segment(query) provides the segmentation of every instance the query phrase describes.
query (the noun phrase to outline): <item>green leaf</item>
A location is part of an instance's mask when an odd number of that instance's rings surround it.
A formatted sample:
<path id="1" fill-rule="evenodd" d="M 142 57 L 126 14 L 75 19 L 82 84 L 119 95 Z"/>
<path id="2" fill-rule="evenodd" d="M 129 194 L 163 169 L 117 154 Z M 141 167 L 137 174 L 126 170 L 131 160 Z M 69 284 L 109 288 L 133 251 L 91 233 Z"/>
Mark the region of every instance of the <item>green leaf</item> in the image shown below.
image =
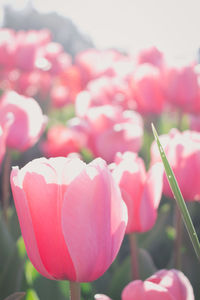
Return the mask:
<path id="1" fill-rule="evenodd" d="M 186 205 L 179 187 L 174 174 L 167 159 L 163 148 L 159 140 L 159 138 L 155 128 L 153 124 L 152 123 L 152 128 L 154 136 L 158 146 L 159 150 L 164 166 L 168 181 L 172 190 L 175 199 L 179 208 L 186 227 L 192 243 L 198 259 L 200 260 L 200 245 L 197 234 L 196 232 L 192 221 Z"/>
<path id="2" fill-rule="evenodd" d="M 11 294 L 11 295 L 4 299 L 5 300 L 20 300 L 24 298 L 22 297 L 24 297 L 26 293 L 24 292 L 18 292 Z"/>

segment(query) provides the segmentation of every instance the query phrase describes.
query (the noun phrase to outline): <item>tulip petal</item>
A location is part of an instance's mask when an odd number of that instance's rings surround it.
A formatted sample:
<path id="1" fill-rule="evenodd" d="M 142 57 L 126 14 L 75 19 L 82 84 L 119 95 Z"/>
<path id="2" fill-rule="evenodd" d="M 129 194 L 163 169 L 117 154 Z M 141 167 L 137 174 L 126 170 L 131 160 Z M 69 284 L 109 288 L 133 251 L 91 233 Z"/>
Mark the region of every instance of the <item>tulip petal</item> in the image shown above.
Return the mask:
<path id="1" fill-rule="evenodd" d="M 82 282 L 95 280 L 105 272 L 115 258 L 121 244 L 124 234 L 127 221 L 127 212 L 126 207 L 121 197 L 119 190 L 115 184 L 109 171 L 105 163 L 102 159 L 97 159 L 87 165 L 80 175 L 75 178 L 68 188 L 65 195 L 62 210 L 62 224 L 63 232 L 68 249 L 76 270 L 77 280 Z"/>
<path id="2" fill-rule="evenodd" d="M 39 251 L 37 245 L 36 238 L 30 213 L 26 196 L 23 190 L 20 186 L 18 179 L 18 177 L 19 171 L 17 167 L 12 169 L 11 176 L 11 184 L 12 190 L 14 197 L 15 204 L 18 216 L 22 234 L 25 244 L 28 256 L 35 267 L 42 275 L 50 279 L 54 278 L 49 274 L 44 265 L 41 259 Z"/>
<path id="3" fill-rule="evenodd" d="M 136 280 L 134 281 L 129 283 L 124 289 L 122 293 L 122 300 L 171 300 L 177 300 L 172 296 L 171 296 L 167 289 L 157 284 L 150 282 L 147 281 L 143 282 L 140 280 Z"/>
<path id="4" fill-rule="evenodd" d="M 43 163 L 38 163 L 39 160 L 35 160 L 27 169 L 23 180 L 23 188 L 25 192 L 29 207 L 37 243 L 42 261 L 48 271 L 54 278 L 76 280 L 76 276 L 74 266 L 68 251 L 63 235 L 61 225 L 61 211 L 64 194 L 71 178 L 79 171 L 81 166 L 86 164 L 77 159 L 71 160 L 62 157 L 49 160 L 43 160 Z M 80 161 L 79 168 L 77 166 L 77 161 Z M 65 172 L 66 169 L 70 171 Z"/>
<path id="5" fill-rule="evenodd" d="M 161 198 L 162 194 L 163 182 L 163 177 L 164 171 L 163 167 L 161 163 L 155 163 L 150 169 L 148 173 L 146 183 L 144 187 L 143 195 L 140 209 L 141 231 L 146 231 L 152 228 L 156 220 L 157 216 L 157 209 L 159 205 Z"/>
<path id="6" fill-rule="evenodd" d="M 153 275 L 147 279 L 147 280 L 155 283 L 166 288 L 168 288 L 167 289 L 171 295 L 173 295 L 176 300 L 194 300 L 194 296 L 192 287 L 189 281 L 185 275 L 181 272 L 177 270 L 173 269 L 171 270 L 161 270 L 157 272 Z"/>

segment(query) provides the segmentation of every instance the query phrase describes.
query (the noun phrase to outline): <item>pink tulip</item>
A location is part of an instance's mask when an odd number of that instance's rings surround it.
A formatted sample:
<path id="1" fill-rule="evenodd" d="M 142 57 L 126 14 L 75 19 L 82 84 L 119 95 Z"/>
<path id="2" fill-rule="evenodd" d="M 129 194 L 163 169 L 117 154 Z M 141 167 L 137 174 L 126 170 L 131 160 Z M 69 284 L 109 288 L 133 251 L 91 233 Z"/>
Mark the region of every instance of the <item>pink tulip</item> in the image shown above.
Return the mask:
<path id="1" fill-rule="evenodd" d="M 71 66 L 71 59 L 70 55 L 64 52 L 62 45 L 58 44 L 60 43 L 51 42 L 46 45 L 41 52 L 41 56 L 46 59 L 49 63 L 49 72 L 53 75 L 59 75 L 59 73 L 64 71 L 69 67 Z"/>
<path id="2" fill-rule="evenodd" d="M 104 76 L 100 77 L 100 78 L 90 81 L 87 86 L 85 90 L 78 95 L 76 101 L 76 109 L 81 111 L 83 106 L 87 105 L 88 107 L 104 105 L 119 105 L 126 109 L 130 108 L 133 101 L 132 98 L 131 91 L 127 82 L 119 78 Z"/>
<path id="3" fill-rule="evenodd" d="M 16 149 L 20 151 L 24 151 L 36 143 L 42 133 L 47 120 L 45 116 L 43 115 L 40 107 L 36 101 L 32 98 L 27 98 L 18 94 L 14 92 L 6 92 L 2 97 L 0 101 L 0 120 L 4 123 L 6 119 L 7 114 L 12 113 L 14 118 L 13 122 L 9 129 L 8 134 L 6 141 L 7 146 L 11 148 Z"/>
<path id="4" fill-rule="evenodd" d="M 71 102 L 70 96 L 70 92 L 68 87 L 63 85 L 55 85 L 51 90 L 50 94 L 51 102 L 52 106 L 56 108 L 60 108 L 65 106 Z"/>
<path id="5" fill-rule="evenodd" d="M 188 130 L 181 133 L 176 129 L 172 129 L 169 134 L 164 135 L 160 136 L 160 140 L 170 164 L 174 172 L 182 193 L 185 200 L 188 201 L 193 201 L 195 200 L 200 201 L 200 187 L 199 183 L 200 173 L 200 133 L 193 131 Z M 153 164 L 157 161 L 161 161 L 160 155 L 157 146 L 154 141 L 151 148 L 151 163 Z M 164 176 L 164 180 L 163 193 L 168 197 L 174 198 L 169 185 L 166 176 Z"/>
<path id="6" fill-rule="evenodd" d="M 0 65 L 4 67 L 5 68 L 13 68 L 15 64 L 15 53 L 16 49 L 15 40 L 15 33 L 13 30 L 9 29 L 1 28 L 0 31 Z"/>
<path id="7" fill-rule="evenodd" d="M 0 167 L 2 162 L 2 161 L 4 157 L 6 150 L 5 139 L 4 135 L 5 137 L 5 135 L 1 126 L 0 127 Z"/>
<path id="8" fill-rule="evenodd" d="M 89 49 L 87 50 L 82 52 L 77 55 L 76 58 L 75 62 L 79 69 L 80 69 L 84 86 L 91 80 L 98 78 L 104 75 L 111 76 L 112 76 L 116 73 L 114 72 L 113 71 L 113 67 L 114 63 L 122 59 L 123 59 L 124 56 L 120 53 L 114 50 L 110 50 L 102 51 L 95 49 Z"/>
<path id="9" fill-rule="evenodd" d="M 200 129 L 200 118 L 199 114 L 197 115 L 190 115 L 189 118 L 189 124 L 190 130 L 194 131 L 198 131 L 199 133 Z"/>
<path id="10" fill-rule="evenodd" d="M 161 270 L 157 272 L 152 276 L 148 278 L 143 282 L 141 280 L 137 280 L 130 283 L 125 287 L 122 293 L 122 300 L 161 300 L 159 299 L 166 300 L 194 300 L 194 296 L 192 287 L 189 281 L 185 275 L 180 271 L 173 269 L 171 270 Z"/>
<path id="11" fill-rule="evenodd" d="M 113 169 L 112 173 L 115 180 L 120 188 L 123 199 L 127 205 L 128 211 L 128 224 L 126 229 L 126 233 L 139 232 L 144 232 L 150 230 L 154 225 L 156 221 L 157 215 L 157 209 L 159 205 L 161 198 L 162 193 L 163 171 L 162 163 L 158 163 L 152 166 L 146 174 L 145 166 L 143 161 L 136 153 L 130 152 L 125 152 L 124 154 L 118 153 L 116 157 L 116 164 L 111 168 Z"/>
<path id="12" fill-rule="evenodd" d="M 164 96 L 161 78 L 160 70 L 152 65 L 147 63 L 145 64 L 139 65 L 135 72 L 133 73 L 133 77 L 130 81 L 130 85 L 132 89 L 133 95 L 134 101 L 135 99 L 136 110 L 142 114 L 160 114 L 164 107 Z"/>
<path id="13" fill-rule="evenodd" d="M 70 153 L 75 152 L 80 152 L 81 148 L 82 148 L 86 145 L 85 135 L 80 132 L 67 127 L 62 125 L 55 125 L 48 130 L 47 136 L 47 140 L 42 143 L 41 147 L 44 153 L 47 157 L 66 156 Z"/>
<path id="14" fill-rule="evenodd" d="M 121 107 L 108 105 L 102 106 L 89 108 L 85 113 L 84 120 L 85 122 L 83 130 L 88 136 L 88 147 L 92 152 L 94 156 L 98 157 L 100 156 L 108 162 L 113 162 L 116 153 L 119 152 L 132 151 L 137 152 L 140 148 L 142 143 L 143 131 L 143 127 L 142 120 L 141 116 L 137 113 L 132 111 L 123 111 Z"/>
<path id="15" fill-rule="evenodd" d="M 164 62 L 163 53 L 159 51 L 156 47 L 149 47 L 151 48 L 147 48 L 140 51 L 137 58 L 139 64 L 141 64 L 148 63 L 160 68 L 161 68 Z"/>
<path id="16" fill-rule="evenodd" d="M 42 158 L 33 160 L 20 170 L 16 167 L 13 168 L 11 175 L 11 184 L 16 208 L 19 219 L 21 229 L 28 255 L 35 268 L 44 276 L 51 279 L 66 279 L 79 282 L 86 282 L 95 280 L 103 274 L 108 268 L 115 258 L 119 250 L 125 231 L 127 220 L 127 211 L 119 190 L 110 173 L 104 161 L 99 158 L 87 165 L 82 161 L 76 158 L 72 159 L 68 158 L 58 157 L 49 159 Z"/>
<path id="17" fill-rule="evenodd" d="M 198 80 L 198 75 L 195 71 L 194 65 L 192 64 L 186 66 L 179 66 L 169 67 L 165 70 L 163 79 L 165 88 L 165 94 L 168 102 L 177 107 L 183 111 L 188 112 L 192 112 L 196 113 L 196 110 L 200 111 L 200 90 Z"/>
<path id="18" fill-rule="evenodd" d="M 8 133 L 8 131 L 10 127 L 14 120 L 14 116 L 10 113 L 11 114 L 6 115 L 4 119 L 5 120 L 0 120 L 0 167 L 2 162 L 2 161 L 6 152 L 6 140 Z M 1 121 L 5 121 L 1 123 Z"/>

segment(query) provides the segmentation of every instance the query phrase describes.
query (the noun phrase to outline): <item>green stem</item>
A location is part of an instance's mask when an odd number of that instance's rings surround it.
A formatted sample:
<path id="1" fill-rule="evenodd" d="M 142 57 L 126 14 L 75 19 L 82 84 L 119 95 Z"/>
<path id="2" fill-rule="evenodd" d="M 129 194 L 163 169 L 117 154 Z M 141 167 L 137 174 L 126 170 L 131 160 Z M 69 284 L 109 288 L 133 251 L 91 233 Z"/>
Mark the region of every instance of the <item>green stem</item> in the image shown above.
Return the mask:
<path id="1" fill-rule="evenodd" d="M 78 300 L 82 299 L 80 297 L 80 283 L 71 281 L 69 282 L 70 286 L 70 300 Z"/>
<path id="2" fill-rule="evenodd" d="M 182 239 L 182 220 L 180 211 L 177 205 L 175 205 L 175 221 L 174 219 L 176 234 L 176 238 L 174 244 L 174 264 L 175 268 L 181 270 L 181 263 L 182 257 L 181 253 Z"/>
<path id="3" fill-rule="evenodd" d="M 171 188 L 180 211 L 186 227 L 192 243 L 198 259 L 200 262 L 200 245 L 198 237 L 192 221 L 186 205 L 179 187 L 174 174 L 169 164 L 162 146 L 160 143 L 157 133 L 152 123 L 152 128 L 154 136 L 158 146 L 159 150 L 165 169 L 166 174 Z"/>
<path id="4" fill-rule="evenodd" d="M 139 273 L 138 255 L 138 248 L 137 241 L 137 237 L 135 233 L 132 233 L 130 234 L 129 235 L 130 248 L 131 260 L 132 277 L 133 280 L 139 279 L 140 278 Z"/>

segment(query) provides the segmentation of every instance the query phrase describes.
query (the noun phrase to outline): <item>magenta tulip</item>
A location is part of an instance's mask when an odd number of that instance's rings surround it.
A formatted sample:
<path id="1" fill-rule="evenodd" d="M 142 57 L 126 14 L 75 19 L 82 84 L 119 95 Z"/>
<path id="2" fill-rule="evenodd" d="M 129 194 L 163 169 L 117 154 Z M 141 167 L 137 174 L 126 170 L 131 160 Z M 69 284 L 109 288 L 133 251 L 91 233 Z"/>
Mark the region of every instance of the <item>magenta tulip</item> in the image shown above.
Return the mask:
<path id="1" fill-rule="evenodd" d="M 200 187 L 199 183 L 200 173 L 200 133 L 193 131 L 188 131 L 180 132 L 176 129 L 172 129 L 169 134 L 167 134 L 160 136 L 160 140 L 170 164 L 173 170 L 176 177 L 185 201 L 193 201 L 195 200 L 200 201 Z M 161 160 L 160 155 L 156 143 L 154 142 L 151 148 L 151 164 Z M 167 179 L 164 175 L 164 180 L 163 193 L 167 196 L 173 198 L 172 192 Z"/>
<path id="2" fill-rule="evenodd" d="M 67 279 L 71 281 L 86 282 L 94 280 L 101 276 L 108 268 L 115 258 L 117 254 L 124 236 L 127 220 L 127 210 L 125 204 L 122 199 L 120 192 L 109 171 L 104 161 L 99 158 L 87 165 L 79 159 L 75 158 L 73 159 L 61 157 L 48 159 L 42 158 L 33 160 L 20 170 L 16 167 L 13 168 L 11 175 L 11 184 L 16 208 L 19 219 L 21 229 L 29 258 L 37 270 L 44 276 L 51 279 Z"/>
<path id="3" fill-rule="evenodd" d="M 126 233 L 139 232 L 144 232 L 150 230 L 154 226 L 157 216 L 157 209 L 159 205 L 162 193 L 163 173 L 163 169 L 162 164 L 158 163 L 151 167 L 147 174 L 143 160 L 134 153 L 129 152 L 125 152 L 122 156 L 119 152 L 116 158 L 116 164 L 112 167 L 113 171 L 112 173 L 115 180 L 119 186 L 121 191 L 122 196 L 127 206 L 128 210 L 128 224 L 126 229 Z"/>
<path id="4" fill-rule="evenodd" d="M 122 300 L 181 300 L 194 300 L 194 296 L 192 287 L 189 281 L 185 275 L 180 271 L 173 269 L 171 270 L 161 270 L 157 272 L 152 276 L 148 278 L 143 282 L 141 280 L 137 280 L 130 283 L 125 287 L 122 293 Z"/>
<path id="5" fill-rule="evenodd" d="M 7 138 L 6 143 L 8 147 L 22 151 L 26 150 L 37 142 L 44 129 L 47 119 L 42 113 L 42 111 L 38 103 L 32 98 L 28 98 L 24 96 L 18 94 L 14 92 L 6 92 L 2 97 L 0 103 L 0 118 L 1 122 L 5 122 L 1 120 L 6 120 L 6 116 L 10 113 L 13 113 L 14 120 L 9 129 Z"/>

